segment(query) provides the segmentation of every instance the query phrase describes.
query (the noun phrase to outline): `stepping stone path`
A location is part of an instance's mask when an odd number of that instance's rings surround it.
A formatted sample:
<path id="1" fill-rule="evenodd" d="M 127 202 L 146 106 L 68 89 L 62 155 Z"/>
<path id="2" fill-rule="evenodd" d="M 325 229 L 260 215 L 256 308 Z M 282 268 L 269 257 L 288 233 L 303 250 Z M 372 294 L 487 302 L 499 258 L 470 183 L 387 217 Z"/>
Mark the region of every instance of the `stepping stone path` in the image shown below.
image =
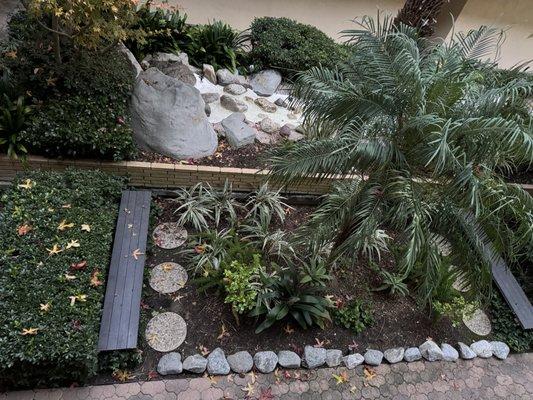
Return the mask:
<path id="1" fill-rule="evenodd" d="M 151 319 L 148 323 L 145 334 L 147 342 L 154 350 L 161 352 L 167 352 L 172 351 L 179 347 L 185 340 L 187 333 L 187 327 L 185 322 L 181 316 L 175 313 L 169 312 L 164 312 Z"/>
<path id="2" fill-rule="evenodd" d="M 188 234 L 186 229 L 179 224 L 174 222 L 167 222 L 159 225 L 154 229 L 153 234 L 153 239 L 156 245 L 161 248 L 166 249 L 174 249 L 182 245 L 186 241 Z"/>
<path id="3" fill-rule="evenodd" d="M 491 323 L 488 317 L 481 309 L 477 309 L 469 318 L 463 317 L 463 321 L 468 328 L 474 333 L 479 336 L 486 336 L 490 334 L 491 330 Z"/>
<path id="4" fill-rule="evenodd" d="M 156 291 L 163 294 L 173 293 L 184 287 L 188 279 L 188 275 L 185 269 L 179 264 L 171 262 L 166 262 L 158 265 L 152 269 L 149 282 L 151 287 Z"/>

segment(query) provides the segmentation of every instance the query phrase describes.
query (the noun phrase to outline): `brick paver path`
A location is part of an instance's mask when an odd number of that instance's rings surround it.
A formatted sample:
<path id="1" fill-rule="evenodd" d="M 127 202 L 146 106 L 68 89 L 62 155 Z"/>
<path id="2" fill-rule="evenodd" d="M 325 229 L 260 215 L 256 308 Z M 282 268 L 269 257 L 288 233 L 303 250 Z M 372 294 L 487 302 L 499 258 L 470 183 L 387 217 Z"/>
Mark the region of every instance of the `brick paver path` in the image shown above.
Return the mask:
<path id="1" fill-rule="evenodd" d="M 350 371 L 344 368 L 327 368 L 315 370 L 281 371 L 266 375 L 256 375 L 248 374 L 244 377 L 236 375 L 211 378 L 206 377 L 177 379 L 87 387 L 82 388 L 26 391 L 0 395 L 0 400 L 30 399 L 83 400 L 121 399 L 138 400 L 158 399 L 171 400 L 254 399 L 266 400 L 275 399 L 317 399 L 321 400 L 348 399 L 404 399 L 408 400 L 437 399 L 529 399 L 533 399 L 533 353 L 510 356 L 505 362 L 496 359 L 449 362 L 419 362 L 384 365 L 365 371 L 362 366 Z M 338 383 L 333 375 L 339 375 L 347 373 L 348 383 Z"/>

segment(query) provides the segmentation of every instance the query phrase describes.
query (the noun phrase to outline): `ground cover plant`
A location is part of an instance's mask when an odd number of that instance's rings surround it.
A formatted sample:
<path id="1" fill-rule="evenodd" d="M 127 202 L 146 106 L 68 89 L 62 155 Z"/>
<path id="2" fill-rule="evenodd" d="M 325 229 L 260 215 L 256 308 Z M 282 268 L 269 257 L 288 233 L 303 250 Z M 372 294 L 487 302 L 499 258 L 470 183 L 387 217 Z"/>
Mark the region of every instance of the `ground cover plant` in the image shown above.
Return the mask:
<path id="1" fill-rule="evenodd" d="M 0 387 L 52 385 L 79 383 L 98 372 L 97 344 L 107 269 L 109 263 L 118 207 L 123 181 L 99 172 L 68 170 L 64 172 L 34 172 L 20 175 L 2 196 L 0 202 L 0 308 Z"/>

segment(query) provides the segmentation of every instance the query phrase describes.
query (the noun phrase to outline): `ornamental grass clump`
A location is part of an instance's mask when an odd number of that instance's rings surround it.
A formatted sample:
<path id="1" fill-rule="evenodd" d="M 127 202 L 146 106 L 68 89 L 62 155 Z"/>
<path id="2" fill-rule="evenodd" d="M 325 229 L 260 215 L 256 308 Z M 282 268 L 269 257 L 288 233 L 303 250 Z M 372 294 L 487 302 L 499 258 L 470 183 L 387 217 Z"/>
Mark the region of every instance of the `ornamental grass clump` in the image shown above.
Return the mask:
<path id="1" fill-rule="evenodd" d="M 299 75 L 294 92 L 303 106 L 305 123 L 320 128 L 305 141 L 275 149 L 271 160 L 273 174 L 284 182 L 295 181 L 310 175 L 324 179 L 340 173 L 349 177 L 335 187 L 312 216 L 301 236 L 321 245 L 331 245 L 333 249 L 330 260 L 341 255 L 360 255 L 379 230 L 391 229 L 398 233 L 397 241 L 402 243 L 399 260 L 400 274 L 416 281 L 421 299 L 429 304 L 441 280 L 440 274 L 448 271 L 441 265 L 453 265 L 472 294 L 483 296 L 490 292 L 491 272 L 484 246 L 490 243 L 511 263 L 520 255 L 520 249 L 531 249 L 533 244 L 533 198 L 519 186 L 506 182 L 502 174 L 517 165 L 533 163 L 533 121 L 524 101 L 533 94 L 533 81 L 518 77 L 501 84 L 494 80 L 495 63 L 481 60 L 499 49 L 501 33 L 486 27 L 455 35 L 449 43 L 438 43 L 419 37 L 415 29 L 404 25 L 395 26 L 391 18 L 373 19 L 365 16 L 356 29 L 344 32 L 352 49 L 350 59 L 334 68 L 316 67 Z M 388 251 L 390 246 L 386 240 L 381 242 L 380 252 Z M 450 247 L 450 254 L 444 255 L 442 249 Z"/>

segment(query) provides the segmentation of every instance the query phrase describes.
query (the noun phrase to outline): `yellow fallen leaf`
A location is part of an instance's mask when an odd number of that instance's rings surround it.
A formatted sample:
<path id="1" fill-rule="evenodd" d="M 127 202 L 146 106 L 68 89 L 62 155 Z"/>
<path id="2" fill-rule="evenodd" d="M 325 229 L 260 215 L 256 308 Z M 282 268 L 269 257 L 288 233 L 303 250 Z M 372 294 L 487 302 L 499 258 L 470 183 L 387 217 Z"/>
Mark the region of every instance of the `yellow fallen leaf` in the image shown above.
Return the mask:
<path id="1" fill-rule="evenodd" d="M 70 228 L 74 227 L 74 223 L 67 223 L 67 221 L 66 220 L 62 220 L 59 225 L 57 229 L 60 231 L 63 231 L 69 228 Z"/>
<path id="2" fill-rule="evenodd" d="M 69 297 L 70 301 L 70 305 L 73 306 L 74 306 L 76 301 L 83 302 L 85 302 L 87 298 L 87 295 L 81 294 L 82 295 L 70 296 Z"/>
<path id="3" fill-rule="evenodd" d="M 18 187 L 21 188 L 26 189 L 30 189 L 36 184 L 30 179 L 26 179 L 23 184 L 19 184 Z"/>
<path id="4" fill-rule="evenodd" d="M 80 247 L 79 241 L 77 240 L 71 240 L 71 241 L 67 243 L 66 249 L 75 248 Z"/>
<path id="5" fill-rule="evenodd" d="M 136 261 L 139 257 L 139 256 L 144 254 L 145 253 L 141 252 L 139 248 L 135 250 L 134 250 L 132 254 L 132 255 Z"/>
<path id="6" fill-rule="evenodd" d="M 124 370 L 117 370 L 113 372 L 112 376 L 117 380 L 121 382 L 125 382 L 134 378 L 135 376 L 128 371 Z"/>
<path id="7" fill-rule="evenodd" d="M 81 229 L 82 231 L 91 232 L 91 228 L 90 225 L 86 224 L 82 224 L 81 227 Z"/>
<path id="8" fill-rule="evenodd" d="M 41 302 L 40 306 L 40 310 L 44 312 L 48 312 L 50 309 L 50 303 L 48 303 L 42 304 Z"/>
<path id="9" fill-rule="evenodd" d="M 221 333 L 218 335 L 217 339 L 220 340 L 226 337 L 229 337 L 230 335 L 226 328 L 225 324 L 223 323 L 222 322 L 221 329 Z"/>
<path id="10" fill-rule="evenodd" d="M 165 272 L 169 272 L 173 270 L 174 269 L 174 265 L 171 263 L 166 263 L 163 265 L 163 269 Z"/>
<path id="11" fill-rule="evenodd" d="M 98 269 L 96 269 L 92 272 L 91 276 L 90 283 L 91 286 L 96 287 L 103 285 L 103 282 L 99 279 L 100 273 Z"/>
<path id="12" fill-rule="evenodd" d="M 376 375 L 376 373 L 370 368 L 365 366 L 364 369 L 364 373 L 365 379 L 369 381 L 373 379 Z"/>
<path id="13" fill-rule="evenodd" d="M 254 393 L 254 388 L 253 384 L 249 382 L 248 385 L 241 389 L 242 391 L 246 392 L 247 396 L 247 397 L 251 397 Z"/>
<path id="14" fill-rule="evenodd" d="M 337 385 L 347 383 L 349 379 L 346 371 L 344 371 L 339 374 L 340 375 L 332 374 L 332 375 L 335 380 Z"/>
<path id="15" fill-rule="evenodd" d="M 25 235 L 32 230 L 32 226 L 27 224 L 25 224 L 18 227 L 17 232 L 19 236 L 23 236 Z"/>
<path id="16" fill-rule="evenodd" d="M 59 246 L 60 245 L 54 244 L 52 248 L 53 249 L 45 249 L 49 252 L 49 256 L 50 255 L 58 254 L 63 251 Z"/>
<path id="17" fill-rule="evenodd" d="M 37 334 L 39 329 L 37 328 L 29 328 L 27 329 L 23 329 L 21 334 L 24 336 L 27 335 L 35 335 Z"/>

